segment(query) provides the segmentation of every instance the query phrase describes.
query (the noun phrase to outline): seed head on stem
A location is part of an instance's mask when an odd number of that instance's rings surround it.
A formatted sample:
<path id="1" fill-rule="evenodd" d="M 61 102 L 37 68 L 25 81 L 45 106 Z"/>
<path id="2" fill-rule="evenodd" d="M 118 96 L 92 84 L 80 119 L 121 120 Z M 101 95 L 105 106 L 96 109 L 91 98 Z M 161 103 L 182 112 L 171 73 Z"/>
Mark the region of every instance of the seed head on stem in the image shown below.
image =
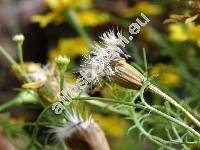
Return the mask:
<path id="1" fill-rule="evenodd" d="M 137 90 L 139 90 L 147 79 L 146 78 L 146 77 L 135 68 L 127 63 L 121 56 L 122 55 L 126 57 L 127 55 L 123 52 L 122 48 L 124 43 L 120 40 L 119 33 L 115 35 L 114 31 L 104 33 L 100 38 L 101 38 L 103 42 L 101 46 L 96 43 L 93 50 L 92 49 L 91 53 L 82 66 L 82 72 L 81 72 L 84 79 L 88 82 L 92 83 L 99 80 L 99 78 L 103 77 L 107 77 L 107 78 L 123 87 L 132 89 Z M 179 109 L 199 127 L 200 127 L 200 122 L 193 116 L 184 108 L 177 102 L 154 85 L 150 83 L 149 83 L 146 89 L 162 97 L 178 109 Z M 89 71 L 87 68 L 90 66 L 90 67 Z"/>

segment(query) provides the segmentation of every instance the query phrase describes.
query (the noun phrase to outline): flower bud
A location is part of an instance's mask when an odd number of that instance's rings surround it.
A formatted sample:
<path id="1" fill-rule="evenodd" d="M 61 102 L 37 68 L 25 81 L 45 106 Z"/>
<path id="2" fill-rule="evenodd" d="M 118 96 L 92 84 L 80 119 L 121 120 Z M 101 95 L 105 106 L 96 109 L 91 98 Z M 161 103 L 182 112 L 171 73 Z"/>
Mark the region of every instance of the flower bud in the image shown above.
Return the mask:
<path id="1" fill-rule="evenodd" d="M 63 67 L 68 65 L 70 61 L 70 59 L 66 56 L 59 55 L 59 56 L 55 58 L 55 61 L 60 69 L 64 68 Z"/>
<path id="2" fill-rule="evenodd" d="M 17 34 L 19 35 L 15 35 L 12 40 L 17 43 L 21 43 L 20 44 L 24 42 L 25 38 L 23 34 Z"/>

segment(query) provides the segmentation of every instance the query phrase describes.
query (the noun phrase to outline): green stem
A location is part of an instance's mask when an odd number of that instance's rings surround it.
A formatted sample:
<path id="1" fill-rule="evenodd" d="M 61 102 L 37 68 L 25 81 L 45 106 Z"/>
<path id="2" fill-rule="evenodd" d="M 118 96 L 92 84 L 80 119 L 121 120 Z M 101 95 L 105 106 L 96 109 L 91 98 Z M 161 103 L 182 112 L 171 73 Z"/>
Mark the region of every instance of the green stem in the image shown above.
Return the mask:
<path id="1" fill-rule="evenodd" d="M 74 10 L 70 9 L 70 10 L 65 11 L 65 15 L 66 17 L 69 21 L 73 27 L 81 36 L 87 43 L 90 47 L 92 47 L 92 43 L 93 43 L 90 37 L 87 32 L 86 32 L 84 28 L 80 23 L 78 19 Z"/>
<path id="2" fill-rule="evenodd" d="M 145 107 L 139 104 L 137 104 L 126 102 L 115 100 L 107 98 L 93 97 L 79 97 L 72 99 L 75 100 L 96 100 L 106 102 L 116 103 L 129 106 L 142 109 L 145 109 Z"/>
<path id="3" fill-rule="evenodd" d="M 29 103 L 36 103 L 38 98 L 38 96 L 36 92 L 31 90 L 26 90 L 24 91 L 23 91 L 17 95 L 17 97 L 11 100 L 6 103 L 0 105 L 0 112 L 5 110 L 9 108 L 14 106 L 18 106 L 22 104 Z"/>
<path id="4" fill-rule="evenodd" d="M 23 66 L 24 63 L 23 58 L 22 48 L 22 44 L 21 43 L 17 43 L 18 53 L 19 61 L 22 66 Z"/>
<path id="5" fill-rule="evenodd" d="M 19 103 L 19 98 L 16 98 L 11 100 L 6 103 L 0 105 L 0 112 L 14 106 L 17 106 Z"/>
<path id="6" fill-rule="evenodd" d="M 31 81 L 28 77 L 24 70 L 23 71 L 22 67 L 19 66 L 15 60 L 11 57 L 9 53 L 7 53 L 7 51 L 3 48 L 0 46 L 0 53 L 1 53 L 7 58 L 9 62 L 15 66 L 19 72 L 24 78 L 26 81 L 27 82 L 31 82 Z"/>
<path id="7" fill-rule="evenodd" d="M 166 100 L 171 104 L 182 111 L 190 120 L 191 118 L 191 122 L 192 120 L 194 124 L 195 123 L 200 129 L 200 122 L 182 106 L 177 102 L 169 96 L 160 90 L 160 89 L 153 85 L 150 85 L 149 88 L 151 91 L 162 97 Z"/>
<path id="8" fill-rule="evenodd" d="M 62 91 L 64 87 L 64 77 L 65 71 L 66 70 L 62 69 L 60 71 L 60 94 L 62 97 Z"/>
<path id="9" fill-rule="evenodd" d="M 200 134 L 192 128 L 190 127 L 186 124 L 166 114 L 158 110 L 146 103 L 145 99 L 144 98 L 143 94 L 145 90 L 148 85 L 149 81 L 147 80 L 142 87 L 140 91 L 140 97 L 142 101 L 142 102 L 146 107 L 148 109 L 151 111 L 152 111 L 157 114 L 167 119 L 168 120 L 169 120 L 183 127 L 192 133 L 199 138 L 200 138 Z"/>
<path id="10" fill-rule="evenodd" d="M 49 109 L 50 109 L 51 105 L 48 106 L 41 112 L 36 121 L 36 124 L 33 130 L 33 135 L 32 144 L 34 144 L 37 138 L 37 136 L 39 129 L 39 123 L 42 118 Z"/>
<path id="11" fill-rule="evenodd" d="M 147 110 L 156 114 L 163 117 L 168 120 L 177 124 L 186 129 L 192 133 L 199 138 L 200 136 L 200 134 L 192 128 L 187 125 L 184 123 L 172 117 L 167 115 L 164 113 L 163 113 L 147 104 L 144 100 L 143 95 L 142 98 L 141 96 L 143 102 L 144 101 L 145 106 L 140 105 L 138 104 L 134 104 L 132 103 L 119 101 L 107 98 L 91 97 L 82 97 L 74 98 L 74 100 L 96 100 L 100 101 L 109 102 L 121 104 L 129 106 L 136 108 L 147 109 Z"/>
<path id="12" fill-rule="evenodd" d="M 163 117 L 163 118 L 167 118 L 166 119 L 171 121 L 183 127 L 192 133 L 199 138 L 200 138 L 200 134 L 192 128 L 187 125 L 184 123 L 172 117 L 167 115 L 164 113 L 163 113 L 160 111 L 149 105 L 145 102 L 143 98 L 141 98 L 146 107 L 147 108 L 157 114 Z"/>
<path id="13" fill-rule="evenodd" d="M 175 126 L 171 123 L 170 123 L 172 130 L 174 133 L 174 134 L 178 140 L 180 142 L 184 143 L 180 136 L 179 137 L 179 133 L 177 131 Z M 170 113 L 170 108 L 171 108 L 168 102 L 167 101 L 163 104 L 165 104 L 166 111 L 169 116 Z M 189 150 L 189 149 L 185 144 L 181 144 L 182 146 L 185 150 Z"/>
<path id="14" fill-rule="evenodd" d="M 163 144 L 166 144 L 165 141 L 155 136 L 153 136 L 144 129 L 141 125 L 138 119 L 134 113 L 133 111 L 132 116 L 133 114 L 133 119 L 135 123 L 135 124 L 140 131 L 142 133 L 151 141 L 156 144 L 162 147 L 165 147 L 167 149 L 174 150 L 174 149 L 169 147 Z"/>
<path id="15" fill-rule="evenodd" d="M 147 62 L 146 51 L 144 47 L 143 49 L 143 57 L 144 61 L 145 73 L 145 77 L 148 77 L 148 71 Z"/>

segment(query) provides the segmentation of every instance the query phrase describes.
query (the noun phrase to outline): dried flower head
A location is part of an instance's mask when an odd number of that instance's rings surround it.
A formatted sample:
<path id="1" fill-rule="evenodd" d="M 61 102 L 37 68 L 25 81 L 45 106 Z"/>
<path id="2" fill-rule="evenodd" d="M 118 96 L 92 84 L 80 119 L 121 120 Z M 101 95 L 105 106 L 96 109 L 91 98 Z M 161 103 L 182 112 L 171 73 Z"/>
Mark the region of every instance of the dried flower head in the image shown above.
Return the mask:
<path id="1" fill-rule="evenodd" d="M 127 62 L 123 59 L 119 61 L 113 66 L 114 68 L 114 74 L 111 79 L 116 83 L 123 87 L 133 89 L 140 89 L 145 80 L 146 80 L 144 76 L 136 69 L 132 66 L 127 63 L 125 63 Z"/>
<path id="2" fill-rule="evenodd" d="M 29 73 L 28 75 L 32 81 L 37 82 L 46 82 L 47 81 L 48 67 L 47 69 L 48 66 L 47 65 L 41 68 L 35 72 Z"/>
<path id="3" fill-rule="evenodd" d="M 22 87 L 25 88 L 33 88 L 33 89 L 41 87 L 48 82 L 49 79 L 51 78 L 51 80 L 49 81 L 53 82 L 53 79 L 52 78 L 56 75 L 54 74 L 55 72 L 55 67 L 52 65 L 45 65 L 45 66 L 38 68 L 35 70 L 31 72 L 27 73 L 28 77 L 30 78 L 32 82 L 23 84 Z"/>
<path id="4" fill-rule="evenodd" d="M 20 64 L 18 65 L 24 69 L 26 73 L 30 74 L 38 71 L 41 69 L 41 64 L 39 63 L 29 62 L 25 62 L 22 64 Z M 12 68 L 11 66 L 12 71 L 17 78 L 18 80 L 23 81 L 24 81 L 24 77 L 20 74 L 16 66 L 17 65 L 12 65 Z"/>
<path id="5" fill-rule="evenodd" d="M 122 49 L 125 45 L 122 40 L 121 37 L 121 35 L 118 31 L 116 36 L 113 30 L 102 34 L 104 35 L 99 38 L 102 39 L 102 43 L 98 44 L 95 41 L 95 44 L 92 49 L 90 55 L 87 57 L 86 58 L 83 65 L 81 65 L 81 69 L 80 73 L 83 79 L 86 80 L 87 80 L 88 83 L 93 84 L 99 83 L 99 80 L 103 77 L 108 77 L 114 74 L 114 72 L 112 66 L 114 64 L 123 58 L 128 58 L 129 56 L 124 53 Z"/>
<path id="6" fill-rule="evenodd" d="M 61 127 L 56 127 L 50 130 L 50 132 L 55 133 L 55 137 L 56 139 L 61 141 L 65 141 L 69 148 L 74 149 L 78 149 L 97 150 L 95 149 L 102 150 L 109 150 L 109 147 L 107 141 L 103 132 L 97 123 L 96 124 L 90 116 L 87 120 L 84 120 L 81 115 L 77 113 L 73 110 L 72 113 L 66 113 L 66 117 L 68 121 L 66 124 Z"/>

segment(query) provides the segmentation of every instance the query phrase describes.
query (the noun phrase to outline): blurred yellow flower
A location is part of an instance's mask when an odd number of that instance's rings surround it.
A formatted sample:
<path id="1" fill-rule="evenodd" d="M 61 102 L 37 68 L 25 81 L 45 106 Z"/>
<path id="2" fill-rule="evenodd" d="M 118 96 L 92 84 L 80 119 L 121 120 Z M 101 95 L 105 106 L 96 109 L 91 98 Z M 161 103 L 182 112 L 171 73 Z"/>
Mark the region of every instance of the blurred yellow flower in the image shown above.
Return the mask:
<path id="1" fill-rule="evenodd" d="M 51 50 L 50 50 L 49 54 L 49 58 L 52 59 L 56 58 L 59 55 L 66 55 L 71 59 L 73 59 L 77 57 L 78 56 L 87 54 L 88 50 L 89 52 L 89 47 L 85 41 L 81 38 L 79 37 L 75 37 L 77 38 L 63 38 L 58 41 L 58 45 L 57 48 L 55 48 Z"/>
<path id="2" fill-rule="evenodd" d="M 55 24 L 59 24 L 63 22 L 63 17 L 61 16 L 57 13 L 53 12 L 50 12 L 44 15 L 36 15 L 32 17 L 32 22 L 37 23 L 39 23 L 40 27 L 43 28 L 45 27 L 50 23 L 54 22 Z"/>
<path id="3" fill-rule="evenodd" d="M 181 80 L 181 79 L 180 75 L 178 71 L 174 66 L 163 64 L 159 64 L 155 65 L 152 69 L 151 67 L 150 74 L 150 75 L 154 75 L 158 74 L 160 75 L 156 78 L 159 84 L 169 88 L 172 87 L 176 87 L 180 84 Z"/>
<path id="4" fill-rule="evenodd" d="M 170 31 L 169 39 L 172 41 L 179 42 L 186 41 L 187 39 L 186 30 L 185 32 L 184 26 L 183 24 L 177 23 L 178 24 L 173 24 L 169 25 L 169 33 Z"/>
<path id="5" fill-rule="evenodd" d="M 47 5 L 51 10 L 60 12 L 67 8 L 88 8 L 92 6 L 92 1 L 90 0 L 45 0 L 45 1 Z"/>
<path id="6" fill-rule="evenodd" d="M 140 2 L 135 5 L 132 7 L 125 9 L 122 13 L 123 16 L 126 17 L 132 17 L 140 14 L 141 12 L 147 15 L 157 15 L 161 13 L 162 11 L 162 10 L 161 6 L 154 4 L 148 3 L 150 2 L 146 2 L 142 1 L 144 2 Z"/>
<path id="7" fill-rule="evenodd" d="M 169 30 L 169 38 L 171 41 L 178 42 L 190 41 L 194 42 L 198 44 L 199 47 L 200 45 L 200 25 L 196 25 L 192 23 L 186 24 L 177 23 L 175 24 L 171 24 L 168 26 Z"/>
<path id="8" fill-rule="evenodd" d="M 80 22 L 83 26 L 95 26 L 103 24 L 109 21 L 109 15 L 105 13 L 103 13 L 93 10 L 88 10 L 90 11 L 77 12 L 77 16 Z"/>
<path id="9" fill-rule="evenodd" d="M 188 37 L 189 42 L 190 41 L 197 42 L 197 43 L 200 48 L 200 25 L 196 25 L 198 26 L 190 26 L 190 29 L 189 27 L 187 33 Z"/>
<path id="10" fill-rule="evenodd" d="M 95 121 L 97 121 L 105 132 L 107 134 L 110 136 L 117 138 L 120 137 L 124 136 L 126 132 L 128 125 L 126 121 L 116 116 L 106 116 L 99 114 L 96 113 L 92 115 Z"/>
<path id="11" fill-rule="evenodd" d="M 78 9 L 75 12 L 79 21 L 80 21 L 81 25 L 86 26 L 96 26 L 104 23 L 109 21 L 109 15 L 96 10 L 92 9 L 92 4 L 91 0 L 46 0 L 46 3 L 50 10 L 51 11 L 46 14 L 42 15 L 36 15 L 32 17 L 32 21 L 36 23 L 39 23 L 40 27 L 44 28 L 45 27 L 50 23 L 60 24 L 60 23 L 64 22 L 64 18 L 63 14 L 62 14 L 64 10 L 71 9 Z"/>

